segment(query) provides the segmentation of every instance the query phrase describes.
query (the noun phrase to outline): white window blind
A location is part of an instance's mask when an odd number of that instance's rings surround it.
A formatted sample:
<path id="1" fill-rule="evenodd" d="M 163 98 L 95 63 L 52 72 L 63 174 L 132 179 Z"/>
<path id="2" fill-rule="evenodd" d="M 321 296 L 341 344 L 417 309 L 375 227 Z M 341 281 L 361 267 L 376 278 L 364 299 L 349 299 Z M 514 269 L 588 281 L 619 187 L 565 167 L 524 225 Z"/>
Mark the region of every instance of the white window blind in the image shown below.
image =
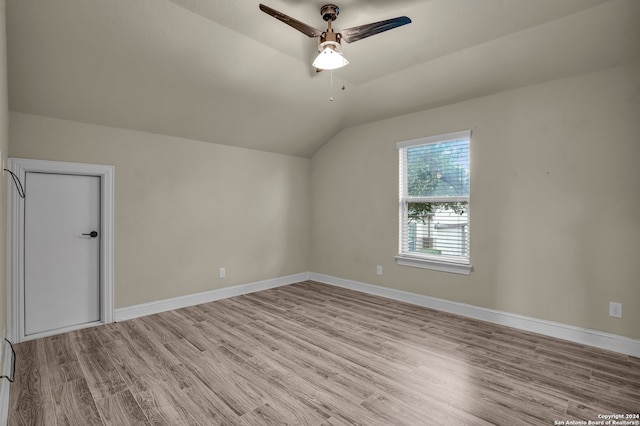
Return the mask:
<path id="1" fill-rule="evenodd" d="M 443 270 L 470 273 L 470 247 L 469 210 L 470 188 L 470 159 L 469 150 L 471 131 L 464 131 L 416 140 L 397 143 L 400 165 L 400 237 L 398 263 L 431 268 Z M 456 265 L 464 266 L 460 271 L 456 270 Z"/>

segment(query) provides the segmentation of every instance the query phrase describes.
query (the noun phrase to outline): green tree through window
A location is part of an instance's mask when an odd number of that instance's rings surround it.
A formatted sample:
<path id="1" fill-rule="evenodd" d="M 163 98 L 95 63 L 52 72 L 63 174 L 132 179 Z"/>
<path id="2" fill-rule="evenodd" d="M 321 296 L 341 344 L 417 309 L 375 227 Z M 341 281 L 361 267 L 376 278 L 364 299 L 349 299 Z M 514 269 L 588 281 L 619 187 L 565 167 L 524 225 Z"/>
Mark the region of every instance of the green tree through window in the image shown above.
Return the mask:
<path id="1" fill-rule="evenodd" d="M 468 140 L 461 140 L 411 147 L 407 149 L 407 193 L 409 197 L 460 197 L 469 196 L 470 177 L 469 172 L 469 147 Z M 408 216 L 410 221 L 419 221 L 423 223 L 438 209 L 453 211 L 458 214 L 466 213 L 468 203 L 461 201 L 436 201 L 434 202 L 425 202 L 409 203 Z"/>
<path id="2" fill-rule="evenodd" d="M 410 266 L 418 266 L 469 274 L 470 268 L 469 246 L 470 154 L 470 130 L 453 133 L 397 143 L 400 161 L 400 222 L 399 255 L 396 259 L 399 263 Z"/>

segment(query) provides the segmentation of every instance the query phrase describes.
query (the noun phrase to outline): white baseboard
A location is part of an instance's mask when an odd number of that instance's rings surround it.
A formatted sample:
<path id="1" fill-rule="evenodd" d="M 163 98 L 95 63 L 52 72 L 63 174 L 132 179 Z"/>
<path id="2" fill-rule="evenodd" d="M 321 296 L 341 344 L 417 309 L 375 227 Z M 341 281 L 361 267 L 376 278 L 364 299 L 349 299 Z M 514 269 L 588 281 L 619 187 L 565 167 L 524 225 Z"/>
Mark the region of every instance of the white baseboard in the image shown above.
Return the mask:
<path id="1" fill-rule="evenodd" d="M 640 340 L 603 332 L 535 318 L 485 308 L 426 296 L 413 293 L 315 273 L 309 273 L 309 279 L 319 282 L 383 297 L 429 308 L 447 312 L 540 334 L 565 340 L 585 345 L 592 346 L 625 354 L 640 357 Z"/>
<path id="2" fill-rule="evenodd" d="M 463 316 L 519 329 L 565 340 L 629 355 L 640 357 L 640 340 L 603 332 L 535 318 L 422 295 L 404 291 L 316 273 L 300 273 L 256 282 L 141 304 L 115 310 L 115 322 L 228 298 L 295 283 L 310 280 L 366 293 Z"/>
<path id="3" fill-rule="evenodd" d="M 264 280 L 256 282 L 229 287 L 167 299 L 121 308 L 115 309 L 115 321 L 121 321 L 162 312 L 214 301 L 237 296 L 286 285 L 308 280 L 309 278 L 309 273 L 302 273 L 292 275 Z"/>
<path id="4" fill-rule="evenodd" d="M 0 425 L 6 425 L 8 421 L 10 387 L 11 383 L 6 378 L 2 378 L 0 385 Z M 12 363 L 12 353 L 9 344 L 4 339 L 5 334 L 3 331 L 2 342 L 2 363 L 0 375 L 10 376 Z"/>

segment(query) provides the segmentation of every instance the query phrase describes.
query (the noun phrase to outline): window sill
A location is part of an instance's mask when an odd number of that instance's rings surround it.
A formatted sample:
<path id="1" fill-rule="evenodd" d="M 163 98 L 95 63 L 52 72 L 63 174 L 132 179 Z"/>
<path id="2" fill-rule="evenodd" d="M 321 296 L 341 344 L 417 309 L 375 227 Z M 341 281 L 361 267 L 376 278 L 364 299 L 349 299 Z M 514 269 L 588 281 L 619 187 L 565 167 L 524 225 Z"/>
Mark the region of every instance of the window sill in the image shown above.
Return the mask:
<path id="1" fill-rule="evenodd" d="M 395 256 L 396 261 L 399 265 L 413 267 L 435 270 L 445 272 L 460 274 L 469 275 L 472 270 L 472 265 L 441 261 L 432 259 L 402 255 Z"/>

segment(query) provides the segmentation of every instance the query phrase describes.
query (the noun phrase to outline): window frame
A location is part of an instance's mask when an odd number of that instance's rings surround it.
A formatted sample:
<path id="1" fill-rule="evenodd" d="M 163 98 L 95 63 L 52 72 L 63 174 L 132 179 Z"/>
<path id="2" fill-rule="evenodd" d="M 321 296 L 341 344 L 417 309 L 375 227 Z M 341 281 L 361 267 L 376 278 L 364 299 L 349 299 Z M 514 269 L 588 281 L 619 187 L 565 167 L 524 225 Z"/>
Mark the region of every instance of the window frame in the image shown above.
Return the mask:
<path id="1" fill-rule="evenodd" d="M 408 192 L 408 185 L 406 153 L 408 148 L 463 139 L 467 139 L 471 150 L 471 130 L 466 130 L 405 141 L 397 142 L 395 146 L 398 150 L 399 166 L 399 238 L 398 255 L 394 258 L 399 265 L 422 268 L 446 272 L 469 275 L 473 268 L 471 262 L 471 251 L 469 246 L 468 257 L 459 259 L 440 255 L 411 253 L 404 251 L 403 238 L 408 232 L 408 203 L 458 202 L 467 202 L 467 217 L 470 222 L 470 206 L 471 190 L 468 196 L 448 197 L 431 196 L 427 197 L 409 197 Z M 471 238 L 470 233 L 468 237 L 470 246 Z"/>

